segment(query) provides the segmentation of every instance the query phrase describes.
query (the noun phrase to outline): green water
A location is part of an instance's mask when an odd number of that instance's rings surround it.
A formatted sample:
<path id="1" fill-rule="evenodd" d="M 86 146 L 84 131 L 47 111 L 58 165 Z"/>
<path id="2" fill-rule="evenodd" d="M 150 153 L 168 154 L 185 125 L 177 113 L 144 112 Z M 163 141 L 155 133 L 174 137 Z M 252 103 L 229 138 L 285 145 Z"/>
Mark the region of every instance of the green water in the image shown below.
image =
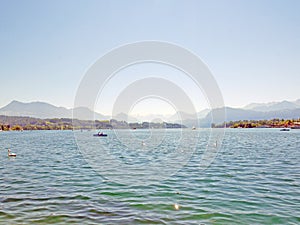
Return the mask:
<path id="1" fill-rule="evenodd" d="M 300 224 L 300 131 L 281 132 L 276 129 L 244 129 L 234 130 L 228 129 L 219 153 L 209 168 L 203 171 L 199 169 L 199 162 L 206 145 L 209 130 L 199 130 L 200 137 L 189 135 L 192 140 L 184 140 L 192 143 L 194 138 L 201 140 L 190 156 L 183 155 L 175 159 L 184 159 L 176 173 L 164 177 L 158 171 L 157 175 L 162 178 L 160 182 L 139 184 L 145 177 L 131 176 L 132 170 L 124 171 L 115 181 L 113 174 L 108 177 L 92 165 L 86 155 L 90 150 L 103 172 L 108 170 L 110 164 L 107 160 L 101 163 L 101 154 L 96 154 L 92 148 L 86 151 L 79 150 L 72 131 L 46 131 L 0 132 L 0 224 Z M 159 160 L 160 171 L 164 171 L 164 165 L 170 165 L 168 157 L 175 151 L 169 141 L 176 133 L 168 131 L 152 131 L 168 137 L 156 147 L 147 142 L 147 151 L 132 150 L 112 138 L 111 130 L 107 139 L 97 139 L 97 144 L 110 147 L 110 155 L 121 163 L 139 165 L 142 171 L 155 160 Z M 85 142 L 88 146 L 96 141 L 91 132 L 82 132 Z M 149 131 L 135 130 L 134 137 L 147 137 Z M 16 158 L 7 158 L 7 147 L 17 154 Z M 130 179 L 136 179 L 136 182 L 121 182 Z M 175 209 L 174 204 L 179 205 L 179 210 Z M 106 165 L 105 169 L 101 167 L 102 163 Z M 184 130 L 188 135 L 191 130 Z M 111 170 L 115 165 L 111 163 Z"/>

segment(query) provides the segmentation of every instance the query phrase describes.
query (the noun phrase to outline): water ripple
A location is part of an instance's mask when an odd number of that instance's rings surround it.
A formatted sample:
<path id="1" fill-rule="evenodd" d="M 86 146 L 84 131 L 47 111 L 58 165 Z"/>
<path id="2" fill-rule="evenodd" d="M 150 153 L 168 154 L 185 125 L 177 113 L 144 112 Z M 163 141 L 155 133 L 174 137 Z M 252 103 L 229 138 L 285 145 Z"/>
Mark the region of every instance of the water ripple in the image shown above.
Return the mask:
<path id="1" fill-rule="evenodd" d="M 0 146 L 8 146 L 18 153 L 18 157 L 10 160 L 6 155 L 6 149 L 1 149 L 0 162 L 0 224 L 129 224 L 300 224 L 300 152 L 299 131 L 292 131 L 288 134 L 284 134 L 275 129 L 244 130 L 228 130 L 220 153 L 211 166 L 206 171 L 201 171 L 198 167 L 208 136 L 207 130 L 203 130 L 198 149 L 187 164 L 175 174 L 159 183 L 146 186 L 118 184 L 106 179 L 95 172 L 86 162 L 76 147 L 72 132 L 63 131 L 0 132 Z M 147 158 L 148 153 L 124 151 L 117 143 L 110 143 L 106 139 L 102 144 L 108 144 L 114 147 L 114 154 L 125 162 L 132 157 L 142 157 L 127 162 L 136 163 L 147 163 L 147 160 L 160 160 L 173 152 L 172 143 L 162 142 L 161 148 L 155 148 L 151 153 L 151 157 Z M 136 130 L 135 135 L 144 135 L 142 131 Z"/>

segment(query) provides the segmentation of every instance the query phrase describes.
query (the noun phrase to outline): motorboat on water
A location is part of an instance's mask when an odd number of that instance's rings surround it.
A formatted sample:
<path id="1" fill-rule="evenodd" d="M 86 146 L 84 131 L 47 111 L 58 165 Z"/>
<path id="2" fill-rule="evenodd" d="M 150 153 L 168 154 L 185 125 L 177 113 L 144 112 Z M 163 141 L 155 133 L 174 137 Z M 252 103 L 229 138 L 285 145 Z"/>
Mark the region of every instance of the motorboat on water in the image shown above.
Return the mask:
<path id="1" fill-rule="evenodd" d="M 103 133 L 103 132 L 98 132 L 97 134 L 93 134 L 93 136 L 106 137 L 108 135 Z"/>
<path id="2" fill-rule="evenodd" d="M 284 129 L 280 129 L 280 131 L 290 131 L 290 129 L 286 128 L 282 128 Z"/>

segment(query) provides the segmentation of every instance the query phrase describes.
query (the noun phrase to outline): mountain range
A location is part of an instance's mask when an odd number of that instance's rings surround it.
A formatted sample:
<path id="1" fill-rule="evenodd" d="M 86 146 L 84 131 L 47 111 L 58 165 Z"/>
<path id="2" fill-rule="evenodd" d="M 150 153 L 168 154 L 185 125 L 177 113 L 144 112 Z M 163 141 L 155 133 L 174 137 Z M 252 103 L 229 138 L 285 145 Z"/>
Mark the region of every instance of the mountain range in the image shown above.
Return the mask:
<path id="1" fill-rule="evenodd" d="M 35 102 L 25 103 L 14 100 L 4 107 L 0 108 L 0 115 L 15 116 L 26 116 L 43 119 L 52 118 L 72 118 L 73 113 L 77 115 L 77 119 L 84 120 L 90 119 L 94 114 L 95 119 L 102 120 L 111 118 L 99 113 L 94 112 L 89 109 L 84 107 L 80 107 L 72 109 L 68 109 L 64 107 L 59 107 L 43 102 Z"/>
<path id="2" fill-rule="evenodd" d="M 26 116 L 44 119 L 49 118 L 72 118 L 73 112 L 77 119 L 84 120 L 94 118 L 97 120 L 104 120 L 111 119 L 111 116 L 101 114 L 84 107 L 80 107 L 72 109 L 68 109 L 64 107 L 59 107 L 43 102 L 35 102 L 25 103 L 17 101 L 13 101 L 0 109 L 0 115 L 13 116 Z M 300 118 L 300 99 L 293 101 L 286 101 L 266 103 L 252 103 L 242 108 L 237 108 L 225 107 L 226 115 L 226 121 L 247 120 L 255 120 L 279 118 L 286 119 Z M 205 109 L 195 114 L 191 114 L 184 112 L 180 112 L 176 114 L 168 116 L 162 115 L 150 115 L 141 117 L 144 121 L 148 121 L 159 118 L 167 122 L 180 122 L 187 126 L 196 126 L 200 122 L 201 127 L 208 127 L 212 122 L 212 113 L 214 116 L 214 123 L 223 123 L 221 114 L 225 109 L 213 109 L 213 111 Z M 137 119 L 124 113 L 121 113 L 113 117 L 113 119 L 120 120 L 126 120 L 132 122 L 141 120 L 141 118 Z M 182 122 L 177 120 L 180 113 Z"/>
<path id="3" fill-rule="evenodd" d="M 248 105 L 245 106 L 244 109 L 249 110 L 259 111 L 264 112 L 274 111 L 281 110 L 288 110 L 300 108 L 300 99 L 299 99 L 295 101 L 283 101 L 279 102 L 261 103 L 252 103 Z"/>

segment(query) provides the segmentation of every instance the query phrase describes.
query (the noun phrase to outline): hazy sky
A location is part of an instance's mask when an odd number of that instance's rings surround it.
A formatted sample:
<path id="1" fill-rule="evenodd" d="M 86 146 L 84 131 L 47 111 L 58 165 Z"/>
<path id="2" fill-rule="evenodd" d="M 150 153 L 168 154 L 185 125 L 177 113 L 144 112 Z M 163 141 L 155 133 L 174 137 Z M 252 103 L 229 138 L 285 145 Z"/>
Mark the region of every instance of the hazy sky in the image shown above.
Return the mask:
<path id="1" fill-rule="evenodd" d="M 199 56 L 210 68 L 223 94 L 226 105 L 237 107 L 253 102 L 264 102 L 285 100 L 295 100 L 299 98 L 300 70 L 300 1 L 266 0 L 248 1 L 244 0 L 186 1 L 163 0 L 159 1 L 108 1 L 76 0 L 20 1 L 0 0 L 0 70 L 1 90 L 0 107 L 4 106 L 13 100 L 28 102 L 33 101 L 45 101 L 58 106 L 72 107 L 76 91 L 81 80 L 88 68 L 98 59 L 113 48 L 127 43 L 145 40 L 159 40 L 177 44 L 190 50 Z M 124 88 L 116 81 L 106 91 L 105 98 L 113 102 L 115 90 Z M 191 90 L 189 82 L 182 82 L 174 77 L 174 82 L 183 84 L 183 89 Z M 157 76 L 160 72 L 158 67 L 152 74 Z M 192 98 L 197 100 L 196 91 Z M 104 108 L 97 111 L 107 111 Z"/>

